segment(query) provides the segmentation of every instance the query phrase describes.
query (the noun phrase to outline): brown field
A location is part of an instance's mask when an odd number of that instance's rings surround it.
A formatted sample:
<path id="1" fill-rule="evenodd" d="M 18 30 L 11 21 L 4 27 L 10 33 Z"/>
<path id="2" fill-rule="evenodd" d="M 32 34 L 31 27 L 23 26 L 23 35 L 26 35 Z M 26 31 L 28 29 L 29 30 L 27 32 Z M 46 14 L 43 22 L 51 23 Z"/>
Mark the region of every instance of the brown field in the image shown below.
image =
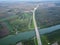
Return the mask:
<path id="1" fill-rule="evenodd" d="M 8 28 L 6 26 L 4 22 L 0 22 L 0 23 L 3 27 L 4 28 L 0 29 L 0 38 L 5 36 L 9 34 Z"/>

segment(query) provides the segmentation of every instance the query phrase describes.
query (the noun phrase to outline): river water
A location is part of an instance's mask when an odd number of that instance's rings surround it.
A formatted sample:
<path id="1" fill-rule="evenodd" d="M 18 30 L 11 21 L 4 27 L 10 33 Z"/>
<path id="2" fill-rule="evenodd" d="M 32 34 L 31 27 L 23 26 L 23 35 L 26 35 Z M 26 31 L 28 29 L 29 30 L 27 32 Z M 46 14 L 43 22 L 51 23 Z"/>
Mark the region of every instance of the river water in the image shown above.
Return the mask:
<path id="1" fill-rule="evenodd" d="M 0 40 L 0 45 L 12 45 L 19 41 L 26 40 L 27 40 L 34 37 L 35 35 L 35 31 L 26 31 L 28 32 L 19 33 L 16 35 L 10 35 L 1 39 Z M 43 34 L 52 32 L 57 30 L 60 29 L 60 25 L 56 25 L 54 26 L 42 29 L 39 30 L 40 34 L 42 35 Z"/>

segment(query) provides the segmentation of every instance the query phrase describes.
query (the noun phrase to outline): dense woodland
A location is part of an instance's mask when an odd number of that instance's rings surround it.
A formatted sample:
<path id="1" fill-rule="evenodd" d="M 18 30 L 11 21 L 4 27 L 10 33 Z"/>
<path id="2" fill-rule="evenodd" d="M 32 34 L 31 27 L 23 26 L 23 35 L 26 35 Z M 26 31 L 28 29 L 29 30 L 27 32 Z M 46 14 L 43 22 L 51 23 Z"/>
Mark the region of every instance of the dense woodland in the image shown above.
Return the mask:
<path id="1" fill-rule="evenodd" d="M 38 7 L 40 8 L 36 11 L 36 19 L 38 27 L 42 26 L 40 27 L 42 28 L 47 27 L 60 24 L 60 7 L 52 7 L 46 8 L 42 8 Z"/>

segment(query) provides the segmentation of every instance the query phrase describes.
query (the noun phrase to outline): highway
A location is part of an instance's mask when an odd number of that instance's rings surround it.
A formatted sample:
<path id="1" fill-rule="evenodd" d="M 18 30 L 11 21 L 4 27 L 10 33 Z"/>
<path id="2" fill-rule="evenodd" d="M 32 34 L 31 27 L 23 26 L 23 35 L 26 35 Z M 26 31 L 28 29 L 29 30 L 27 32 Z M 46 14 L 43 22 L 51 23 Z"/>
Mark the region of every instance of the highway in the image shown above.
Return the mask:
<path id="1" fill-rule="evenodd" d="M 38 29 L 35 17 L 35 12 L 39 6 L 38 4 L 36 8 L 34 8 L 33 13 L 33 21 L 36 34 L 36 38 L 37 38 L 38 45 L 42 45 L 39 32 Z"/>

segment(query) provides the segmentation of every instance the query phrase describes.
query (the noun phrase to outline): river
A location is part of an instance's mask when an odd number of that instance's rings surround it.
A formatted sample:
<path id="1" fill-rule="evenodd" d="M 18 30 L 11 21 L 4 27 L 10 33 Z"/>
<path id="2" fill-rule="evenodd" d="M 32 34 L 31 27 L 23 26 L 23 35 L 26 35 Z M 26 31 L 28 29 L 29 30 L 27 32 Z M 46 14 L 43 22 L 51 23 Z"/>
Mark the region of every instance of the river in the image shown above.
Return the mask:
<path id="1" fill-rule="evenodd" d="M 0 40 L 0 45 L 9 45 L 14 44 L 19 41 L 26 40 L 27 40 L 34 37 L 35 35 L 35 31 L 26 31 L 28 32 L 19 33 L 16 35 L 10 35 L 1 39 Z M 42 35 L 43 34 L 52 32 L 57 30 L 60 29 L 60 25 L 56 25 L 54 26 L 42 29 L 39 30 L 40 34 Z"/>

